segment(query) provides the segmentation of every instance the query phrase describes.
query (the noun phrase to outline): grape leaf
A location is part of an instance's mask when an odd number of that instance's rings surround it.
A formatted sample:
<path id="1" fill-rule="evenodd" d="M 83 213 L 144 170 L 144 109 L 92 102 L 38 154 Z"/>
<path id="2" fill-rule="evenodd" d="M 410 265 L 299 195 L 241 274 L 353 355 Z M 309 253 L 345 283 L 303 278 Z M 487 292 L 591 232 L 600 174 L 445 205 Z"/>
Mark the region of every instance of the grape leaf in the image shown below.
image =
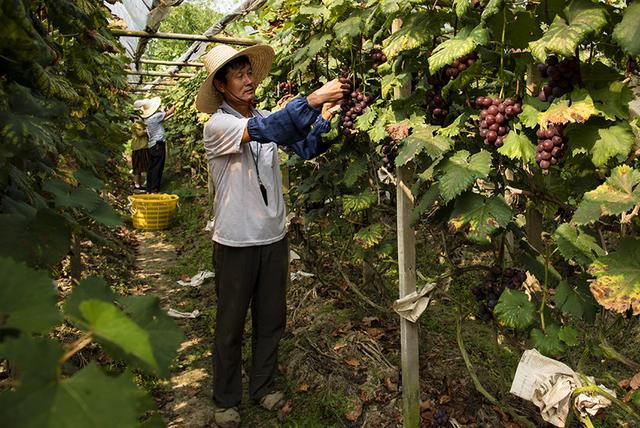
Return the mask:
<path id="1" fill-rule="evenodd" d="M 28 389 L 42 386 L 55 381 L 58 374 L 59 366 L 59 361 L 64 352 L 60 342 L 44 337 L 34 337 L 26 334 L 22 334 L 16 338 L 9 337 L 0 342 L 0 359 L 5 359 L 10 361 L 18 370 L 20 383 L 21 387 Z"/>
<path id="2" fill-rule="evenodd" d="M 545 332 L 539 329 L 535 328 L 531 330 L 530 337 L 534 348 L 543 354 L 549 356 L 557 356 L 561 354 L 565 351 L 565 347 L 560 339 L 559 335 L 560 329 L 555 325 L 548 325 Z"/>
<path id="3" fill-rule="evenodd" d="M 504 0 L 489 0 L 482 13 L 481 18 L 481 22 L 485 24 L 485 21 L 499 12 L 504 6 Z"/>
<path id="4" fill-rule="evenodd" d="M 460 134 L 464 128 L 471 115 L 467 110 L 458 116 L 452 123 L 445 127 L 440 128 L 437 132 L 439 134 L 446 137 L 452 138 Z"/>
<path id="5" fill-rule="evenodd" d="M 360 211 L 364 210 L 368 208 L 376 202 L 377 198 L 375 194 L 368 188 L 361 193 L 357 195 L 342 195 L 343 212 L 346 216 L 351 213 Z"/>
<path id="6" fill-rule="evenodd" d="M 633 146 L 635 142 L 635 137 L 629 124 L 624 121 L 619 121 L 608 127 L 600 127 L 598 123 L 590 123 L 584 126 L 574 128 L 568 131 L 567 134 L 574 154 L 579 153 L 587 153 L 591 155 L 591 160 L 595 166 L 604 166 L 611 158 L 618 157 L 626 157 Z"/>
<path id="7" fill-rule="evenodd" d="M 114 210 L 112 206 L 105 202 L 104 200 L 100 199 L 100 202 L 96 208 L 89 212 L 89 215 L 95 220 L 107 226 L 112 228 L 123 224 L 123 221 L 120 215 Z"/>
<path id="8" fill-rule="evenodd" d="M 527 128 L 534 128 L 538 126 L 538 118 L 540 111 L 533 106 L 529 104 L 524 104 L 522 107 L 522 113 L 518 117 L 519 121 Z"/>
<path id="9" fill-rule="evenodd" d="M 66 297 L 64 302 L 63 309 L 66 316 L 74 318 L 78 321 L 83 321 L 83 316 L 80 310 L 80 304 L 86 300 L 98 300 L 110 303 L 116 301 L 117 297 L 103 278 L 95 277 L 88 277 L 82 279 L 72 290 Z"/>
<path id="10" fill-rule="evenodd" d="M 533 322 L 535 318 L 535 307 L 524 292 L 513 290 L 507 288 L 502 293 L 494 309 L 494 312 L 499 322 L 504 326 L 521 330 L 528 328 Z"/>
<path id="11" fill-rule="evenodd" d="M 564 326 L 560 328 L 558 336 L 560 340 L 569 346 L 576 346 L 581 343 L 580 339 L 580 335 L 577 330 L 570 326 Z"/>
<path id="12" fill-rule="evenodd" d="M 496 151 L 501 154 L 515 160 L 520 160 L 526 164 L 532 164 L 535 159 L 536 147 L 524 133 L 518 133 L 514 130 L 511 130 L 503 142 L 505 144 Z"/>
<path id="13" fill-rule="evenodd" d="M 582 266 L 586 266 L 593 262 L 596 257 L 604 254 L 604 250 L 597 244 L 595 238 L 584 232 L 579 227 L 566 223 L 559 226 L 554 233 L 553 236 L 561 255 L 568 260 L 572 260 Z"/>
<path id="14" fill-rule="evenodd" d="M 95 190 L 99 191 L 104 185 L 103 181 L 99 179 L 91 172 L 87 170 L 78 170 L 73 172 L 73 176 L 82 184 L 86 186 Z"/>
<path id="15" fill-rule="evenodd" d="M 446 202 L 450 201 L 465 190 L 474 183 L 476 179 L 486 177 L 489 173 L 491 169 L 491 154 L 487 151 L 483 150 L 471 156 L 467 150 L 462 150 L 457 152 L 447 160 L 442 169 L 444 174 L 439 179 L 441 194 Z"/>
<path id="16" fill-rule="evenodd" d="M 344 173 L 343 177 L 341 181 L 347 186 L 349 187 L 353 186 L 358 179 L 367 172 L 368 164 L 366 158 L 358 158 L 348 166 Z"/>
<path id="17" fill-rule="evenodd" d="M 37 388 L 18 387 L 15 391 L 4 391 L 0 396 L 0 424 L 4 426 L 32 428 L 41 427 L 131 427 L 137 425 L 140 392 L 134 384 L 130 375 L 124 374 L 116 378 L 107 376 L 92 362 L 71 377 L 58 382 L 50 382 Z"/>
<path id="18" fill-rule="evenodd" d="M 359 230 L 352 238 L 365 249 L 369 249 L 373 247 L 379 243 L 382 239 L 384 230 L 382 225 L 378 223 L 375 223 Z"/>
<path id="19" fill-rule="evenodd" d="M 622 313 L 631 310 L 634 315 L 640 315 L 640 240 L 633 238 L 625 238 L 619 245 L 616 251 L 596 259 L 587 271 L 597 278 L 590 285 L 591 291 L 598 302 L 607 309 Z"/>
<path id="20" fill-rule="evenodd" d="M 638 24 L 640 21 L 640 3 L 635 3 L 628 6 L 624 12 L 622 21 L 615 26 L 613 33 L 614 40 L 631 56 L 640 56 L 640 27 Z"/>
<path id="21" fill-rule="evenodd" d="M 612 170 L 611 176 L 604 183 L 593 190 L 584 194 L 583 198 L 573 216 L 572 222 L 578 224 L 585 224 L 593 222 L 606 215 L 616 215 L 626 212 L 640 202 L 640 187 L 637 186 L 640 182 L 640 173 L 627 165 L 621 165 Z"/>
<path id="22" fill-rule="evenodd" d="M 486 44 L 489 39 L 489 31 L 480 25 L 474 28 L 468 27 L 463 28 L 455 37 L 445 41 L 437 46 L 428 60 L 430 73 L 433 74 L 446 65 L 451 64 L 454 60 L 474 51 L 477 46 Z"/>
<path id="23" fill-rule="evenodd" d="M 435 185 L 430 186 L 427 190 L 421 197 L 419 201 L 414 208 L 412 212 L 411 219 L 411 223 L 413 224 L 417 222 L 422 214 L 431 208 L 432 208 L 438 197 L 440 193 L 439 188 L 437 183 L 433 184 Z"/>
<path id="24" fill-rule="evenodd" d="M 0 326 L 7 329 L 16 329 L 30 333 L 44 333 L 63 319 L 56 306 L 58 294 L 56 288 L 45 272 L 33 270 L 22 263 L 6 258 L 0 258 L 0 271 L 3 277 L 0 293 Z"/>
<path id="25" fill-rule="evenodd" d="M 633 93 L 629 87 L 622 81 L 616 81 L 610 83 L 608 87 L 590 90 L 590 93 L 594 101 L 596 107 L 600 114 L 608 120 L 625 119 L 629 119 L 629 104 L 634 98 Z"/>
<path id="26" fill-rule="evenodd" d="M 563 312 L 571 315 L 578 319 L 584 318 L 588 320 L 594 317 L 597 305 L 591 293 L 586 286 L 586 282 L 576 287 L 571 286 L 568 282 L 563 280 L 558 285 L 555 290 L 554 300 L 556 307 Z"/>
<path id="27" fill-rule="evenodd" d="M 453 141 L 449 138 L 435 133 L 438 128 L 431 125 L 424 125 L 413 130 L 412 134 L 403 140 L 396 159 L 396 165 L 400 166 L 405 164 L 414 158 L 424 150 L 430 158 L 434 159 L 449 151 L 453 145 Z"/>
<path id="28" fill-rule="evenodd" d="M 409 15 L 405 20 L 401 28 L 383 41 L 383 51 L 389 61 L 395 58 L 402 52 L 422 47 L 426 45 L 430 42 L 435 31 L 439 31 L 439 25 L 435 14 L 427 13 L 415 13 Z"/>
<path id="29" fill-rule="evenodd" d="M 459 19 L 464 18 L 466 13 L 469 9 L 471 5 L 471 0 L 453 0 L 453 7 L 455 8 L 455 12 L 457 16 Z"/>
<path id="30" fill-rule="evenodd" d="M 551 25 L 541 38 L 535 41 L 529 43 L 532 55 L 540 62 L 544 62 L 549 53 L 556 53 L 568 57 L 573 56 L 576 48 L 581 41 L 590 33 L 600 31 L 607 22 L 604 9 L 591 3 L 586 0 L 574 0 L 565 10 L 565 16 L 567 16 L 568 24 L 560 15 L 556 15 Z"/>
<path id="31" fill-rule="evenodd" d="M 354 38 L 358 36 L 362 31 L 364 24 L 364 20 L 362 15 L 356 12 L 353 12 L 352 15 L 343 21 L 337 23 L 333 28 L 337 39 L 340 39 L 346 37 Z"/>
<path id="32" fill-rule="evenodd" d="M 449 225 L 457 232 L 468 226 L 467 236 L 473 241 L 480 243 L 489 243 L 491 235 L 500 228 L 506 227 L 510 221 L 512 216 L 512 211 L 501 196 L 496 196 L 488 198 L 471 192 L 468 192 L 456 200 L 454 210 L 449 221 Z"/>
<path id="33" fill-rule="evenodd" d="M 583 123 L 587 121 L 591 115 L 598 114 L 592 99 L 584 88 L 571 92 L 571 102 L 565 99 L 554 101 L 547 111 L 539 113 L 537 120 L 541 127 L 546 128 L 550 123 L 557 124 L 563 124 L 576 122 Z"/>

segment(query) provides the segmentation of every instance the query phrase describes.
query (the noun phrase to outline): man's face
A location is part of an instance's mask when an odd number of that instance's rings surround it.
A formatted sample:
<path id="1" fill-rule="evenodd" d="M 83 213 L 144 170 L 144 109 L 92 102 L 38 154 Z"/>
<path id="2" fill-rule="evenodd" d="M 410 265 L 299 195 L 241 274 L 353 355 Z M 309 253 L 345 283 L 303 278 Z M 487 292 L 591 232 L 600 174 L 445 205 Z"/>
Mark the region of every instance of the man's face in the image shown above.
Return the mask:
<path id="1" fill-rule="evenodd" d="M 226 75 L 227 83 L 219 82 L 216 83 L 217 88 L 224 94 L 225 98 L 229 101 L 243 102 L 248 104 L 252 102 L 255 97 L 255 93 L 254 80 L 250 63 L 239 67 L 229 69 Z"/>

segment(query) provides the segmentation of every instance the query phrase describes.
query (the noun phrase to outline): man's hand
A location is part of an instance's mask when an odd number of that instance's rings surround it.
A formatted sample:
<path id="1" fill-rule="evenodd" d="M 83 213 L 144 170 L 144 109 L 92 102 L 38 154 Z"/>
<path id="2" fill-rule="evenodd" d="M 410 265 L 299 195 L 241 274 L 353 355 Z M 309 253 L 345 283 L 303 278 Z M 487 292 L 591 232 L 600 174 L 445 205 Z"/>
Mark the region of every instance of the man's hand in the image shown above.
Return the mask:
<path id="1" fill-rule="evenodd" d="M 330 102 L 328 103 L 324 103 L 322 107 L 322 111 L 321 113 L 322 117 L 326 120 L 331 120 L 334 114 L 340 111 L 341 109 L 340 105 L 334 102 Z"/>
<path id="2" fill-rule="evenodd" d="M 316 108 L 320 107 L 325 103 L 331 102 L 334 103 L 340 100 L 350 93 L 350 85 L 347 83 L 342 83 L 337 78 L 328 82 L 320 88 L 312 93 L 307 97 L 307 101 L 311 107 Z"/>

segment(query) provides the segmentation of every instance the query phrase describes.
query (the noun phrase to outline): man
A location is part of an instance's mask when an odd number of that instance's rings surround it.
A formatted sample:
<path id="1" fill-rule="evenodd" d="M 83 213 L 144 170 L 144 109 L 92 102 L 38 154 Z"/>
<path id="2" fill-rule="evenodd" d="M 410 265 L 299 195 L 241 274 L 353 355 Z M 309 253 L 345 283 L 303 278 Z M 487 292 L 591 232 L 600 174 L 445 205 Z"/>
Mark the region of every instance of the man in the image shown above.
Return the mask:
<path id="1" fill-rule="evenodd" d="M 284 332 L 286 321 L 286 287 L 288 276 L 288 246 L 285 227 L 285 206 L 276 144 L 286 146 L 307 160 L 326 150 L 330 146 L 319 137 L 330 128 L 331 108 L 351 90 L 347 84 L 333 80 L 305 98 L 296 98 L 274 114 L 254 109 L 256 86 L 267 76 L 275 54 L 269 46 L 255 46 L 239 51 L 222 44 L 212 49 L 203 59 L 209 75 L 198 92 L 196 106 L 201 112 L 214 113 L 204 127 L 204 142 L 215 187 L 214 260 L 216 275 L 217 309 L 214 360 L 214 401 L 217 407 L 215 415 L 216 423 L 223 428 L 237 426 L 241 420 L 238 410 L 242 395 L 241 374 L 241 349 L 245 318 L 250 304 L 252 313 L 252 364 L 249 389 L 250 398 L 270 410 L 276 409 L 284 403 L 284 395 L 274 389 L 278 344 Z"/>
<path id="2" fill-rule="evenodd" d="M 176 110 L 174 105 L 165 112 L 164 106 L 161 109 L 161 100 L 159 96 L 154 98 L 137 101 L 133 105 L 142 111 L 141 115 L 147 128 L 148 137 L 149 159 L 147 175 L 147 189 L 148 193 L 159 193 L 165 163 L 166 151 L 164 138 L 165 134 L 163 122 L 171 118 Z"/>

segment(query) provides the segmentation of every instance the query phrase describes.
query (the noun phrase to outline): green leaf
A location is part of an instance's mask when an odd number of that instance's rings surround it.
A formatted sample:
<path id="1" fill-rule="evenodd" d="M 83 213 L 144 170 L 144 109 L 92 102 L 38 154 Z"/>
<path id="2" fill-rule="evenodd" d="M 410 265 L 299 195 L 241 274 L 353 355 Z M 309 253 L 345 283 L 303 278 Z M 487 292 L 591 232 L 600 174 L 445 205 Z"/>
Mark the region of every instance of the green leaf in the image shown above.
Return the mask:
<path id="1" fill-rule="evenodd" d="M 49 427 L 132 427 L 137 425 L 138 416 L 137 409 L 140 392 L 133 383 L 130 375 L 124 374 L 117 378 L 108 377 L 92 362 L 71 377 L 58 382 L 50 382 L 38 388 L 19 387 L 14 391 L 5 391 L 0 394 L 0 422 L 1 426 L 30 428 Z"/>
<path id="2" fill-rule="evenodd" d="M 0 292 L 0 327 L 7 329 L 16 329 L 28 333 L 44 333 L 48 331 L 55 325 L 63 320 L 56 306 L 58 295 L 56 288 L 45 272 L 33 270 L 22 263 L 18 263 L 8 258 L 0 258 L 0 271 L 3 277 Z"/>
<path id="3" fill-rule="evenodd" d="M 519 121 L 527 128 L 534 128 L 538 126 L 538 116 L 541 112 L 533 106 L 529 104 L 524 104 L 522 107 L 522 113 L 518 117 Z"/>
<path id="4" fill-rule="evenodd" d="M 489 173 L 491 169 L 491 154 L 484 150 L 471 156 L 467 150 L 462 150 L 457 152 L 447 160 L 443 168 L 443 174 L 439 179 L 441 194 L 446 202 L 451 200 L 468 188 L 474 183 L 476 179 L 486 177 Z"/>
<path id="5" fill-rule="evenodd" d="M 457 16 L 459 19 L 464 18 L 471 5 L 471 0 L 454 0 L 453 3 L 453 7 L 455 8 L 455 12 Z"/>
<path id="6" fill-rule="evenodd" d="M 55 381 L 58 374 L 59 366 L 59 361 L 64 352 L 60 342 L 44 337 L 34 337 L 27 334 L 21 334 L 18 338 L 9 337 L 0 342 L 0 359 L 5 359 L 11 361 L 12 365 L 18 369 L 20 383 L 21 387 L 28 389 L 36 388 Z"/>
<path id="7" fill-rule="evenodd" d="M 555 290 L 554 300 L 557 308 L 561 310 L 562 312 L 570 314 L 577 319 L 581 319 L 585 311 L 585 306 L 587 303 L 584 297 L 580 294 L 578 290 L 574 289 L 566 280 L 560 281 L 560 282 Z"/>
<path id="8" fill-rule="evenodd" d="M 376 223 L 359 230 L 352 238 L 361 245 L 365 249 L 369 249 L 373 247 L 379 243 L 382 239 L 384 230 L 382 224 Z"/>
<path id="9" fill-rule="evenodd" d="M 367 189 L 361 193 L 357 195 L 342 195 L 343 213 L 346 215 L 367 209 L 377 201 L 377 196 L 369 189 Z"/>
<path id="10" fill-rule="evenodd" d="M 523 292 L 506 288 L 502 293 L 494 309 L 494 313 L 501 324 L 507 327 L 523 330 L 527 328 L 533 323 L 536 314 L 534 304 L 530 301 L 528 296 Z"/>
<path id="11" fill-rule="evenodd" d="M 99 277 L 88 277 L 82 279 L 65 298 L 63 309 L 66 316 L 74 318 L 78 321 L 83 321 L 83 316 L 80 310 L 80 304 L 86 300 L 98 300 L 109 303 L 116 301 L 117 295 L 111 289 L 104 279 Z"/>
<path id="12" fill-rule="evenodd" d="M 564 326 L 560 328 L 558 336 L 560 340 L 566 344 L 571 347 L 579 345 L 581 342 L 580 334 L 577 330 L 570 326 Z"/>
<path id="13" fill-rule="evenodd" d="M 634 315 L 640 315 L 640 241 L 635 238 L 626 238 L 619 245 L 616 251 L 598 258 L 589 268 L 589 273 L 596 277 L 590 286 L 592 292 L 598 303 L 607 309 L 622 313 L 631 310 Z"/>
<path id="14" fill-rule="evenodd" d="M 419 201 L 412 212 L 411 223 L 414 224 L 418 221 L 421 215 L 428 210 L 431 209 L 439 196 L 440 192 L 438 184 L 437 183 L 431 186 L 427 190 L 421 197 Z"/>
<path id="15" fill-rule="evenodd" d="M 519 160 L 526 164 L 532 164 L 535 159 L 536 147 L 524 133 L 517 133 L 515 130 L 511 130 L 508 134 L 503 143 L 504 143 L 502 147 L 498 148 L 497 152 L 514 160 Z"/>
<path id="16" fill-rule="evenodd" d="M 604 183 L 593 190 L 584 194 L 583 198 L 573 216 L 572 222 L 578 224 L 585 224 L 593 222 L 606 215 L 617 215 L 628 211 L 640 202 L 640 189 L 638 185 L 640 182 L 640 173 L 627 165 L 621 165 L 612 170 L 611 176 Z"/>
<path id="17" fill-rule="evenodd" d="M 446 65 L 451 64 L 454 60 L 474 51 L 477 46 L 486 44 L 489 39 L 489 31 L 480 25 L 472 29 L 467 27 L 460 31 L 454 38 L 447 40 L 436 47 L 428 60 L 430 73 L 433 74 Z"/>
<path id="18" fill-rule="evenodd" d="M 120 215 L 107 203 L 101 199 L 100 202 L 96 208 L 92 210 L 89 214 L 93 219 L 107 226 L 112 228 L 123 224 L 123 221 Z"/>
<path id="19" fill-rule="evenodd" d="M 573 146 L 574 153 L 584 152 L 585 151 L 591 155 L 591 159 L 594 165 L 598 167 L 606 165 L 609 160 L 617 157 L 622 158 L 626 158 L 635 142 L 635 137 L 630 125 L 625 121 L 620 121 L 606 128 L 601 128 L 594 124 L 590 124 L 572 129 L 567 134 Z"/>
<path id="20" fill-rule="evenodd" d="M 468 192 L 456 200 L 454 210 L 449 221 L 449 225 L 457 232 L 468 226 L 467 236 L 473 241 L 484 244 L 490 242 L 491 235 L 499 229 L 507 226 L 511 219 L 512 215 L 511 209 L 500 195 L 488 198 L 471 192 Z"/>
<path id="21" fill-rule="evenodd" d="M 145 295 L 147 296 L 130 296 L 122 297 L 118 300 L 124 311 L 133 321 L 147 332 L 150 341 L 152 345 L 154 354 L 159 366 L 159 374 L 164 377 L 168 377 L 170 373 L 170 367 L 177 354 L 177 350 L 180 344 L 184 342 L 185 337 L 182 331 L 173 319 L 169 317 L 160 305 L 160 299 L 156 296 Z"/>
<path id="22" fill-rule="evenodd" d="M 334 26 L 334 30 L 337 40 L 345 37 L 355 38 L 361 34 L 364 24 L 364 17 L 360 14 L 356 13 L 351 16 L 343 21 L 338 23 Z"/>
<path id="23" fill-rule="evenodd" d="M 570 94 L 571 98 L 570 101 L 562 99 L 555 100 L 546 112 L 541 112 L 538 116 L 538 124 L 545 129 L 550 123 L 557 124 L 576 123 L 574 122 L 582 123 L 586 122 L 591 116 L 597 114 L 597 110 L 588 92 L 584 89 L 579 89 L 574 91 Z"/>
<path id="24" fill-rule="evenodd" d="M 373 108 L 367 108 L 356 120 L 355 125 L 356 123 L 356 129 L 360 130 L 365 131 L 369 130 L 375 121 L 377 116 L 377 111 Z"/>
<path id="25" fill-rule="evenodd" d="M 350 187 L 354 185 L 357 180 L 367 172 L 368 168 L 367 158 L 358 158 L 351 163 L 347 168 L 341 181 L 347 186 Z"/>
<path id="26" fill-rule="evenodd" d="M 87 170 L 76 170 L 73 174 L 76 179 L 82 184 L 97 191 L 103 188 L 104 184 L 102 180 L 98 179 L 93 173 Z"/>
<path id="27" fill-rule="evenodd" d="M 436 132 L 440 135 L 447 137 L 452 138 L 459 135 L 464 128 L 471 115 L 470 113 L 465 111 L 458 116 L 451 124 L 446 127 L 441 128 Z"/>
<path id="28" fill-rule="evenodd" d="M 574 261 L 582 266 L 586 266 L 593 262 L 596 257 L 604 255 L 604 251 L 596 242 L 594 237 L 586 233 L 580 228 L 565 222 L 557 228 L 553 235 L 555 241 L 558 247 L 559 252 L 565 259 Z"/>
<path id="29" fill-rule="evenodd" d="M 622 21 L 615 26 L 613 33 L 613 38 L 623 49 L 627 53 L 632 56 L 640 56 L 640 27 L 638 24 L 640 21 L 640 3 L 633 3 L 627 7 L 624 13 Z"/>
<path id="30" fill-rule="evenodd" d="M 491 17 L 498 13 L 503 8 L 504 4 L 504 0 L 489 0 L 482 13 L 481 18 L 481 22 L 484 23 Z"/>
<path id="31" fill-rule="evenodd" d="M 565 10 L 568 21 L 568 23 L 557 14 L 549 28 L 540 39 L 529 43 L 532 54 L 539 62 L 544 62 L 549 53 L 556 53 L 568 57 L 573 56 L 578 45 L 588 34 L 599 32 L 607 22 L 604 9 L 591 3 L 586 0 L 574 0 Z"/>
<path id="32" fill-rule="evenodd" d="M 159 371 L 159 367 L 150 342 L 148 333 L 137 325 L 121 311 L 112 304 L 99 300 L 86 300 L 80 303 L 79 309 L 85 321 L 99 342 L 120 347 L 125 353 L 130 354 L 144 362 L 155 371 Z"/>
<path id="33" fill-rule="evenodd" d="M 622 81 L 616 81 L 610 83 L 608 87 L 591 90 L 590 93 L 594 101 L 594 103 L 600 114 L 608 120 L 624 119 L 625 120 L 629 118 L 629 104 L 634 98 L 633 93 L 626 83 Z"/>
<path id="34" fill-rule="evenodd" d="M 396 165 L 401 166 L 412 160 L 423 151 L 432 159 L 434 159 L 449 151 L 453 145 L 453 141 L 451 139 L 441 135 L 435 134 L 438 128 L 430 125 L 424 125 L 413 130 L 412 134 L 403 140 L 396 159 Z"/>
<path id="35" fill-rule="evenodd" d="M 543 354 L 548 356 L 555 357 L 559 356 L 565 351 L 565 347 L 560 339 L 558 326 L 554 325 L 548 325 L 545 332 L 536 328 L 532 329 L 530 335 L 533 347 Z"/>
<path id="36" fill-rule="evenodd" d="M 430 42 L 435 31 L 438 31 L 439 26 L 435 15 L 430 13 L 415 13 L 409 15 L 405 20 L 402 27 L 383 41 L 383 51 L 389 60 L 393 59 L 403 52 L 419 48 L 426 45 Z"/>

